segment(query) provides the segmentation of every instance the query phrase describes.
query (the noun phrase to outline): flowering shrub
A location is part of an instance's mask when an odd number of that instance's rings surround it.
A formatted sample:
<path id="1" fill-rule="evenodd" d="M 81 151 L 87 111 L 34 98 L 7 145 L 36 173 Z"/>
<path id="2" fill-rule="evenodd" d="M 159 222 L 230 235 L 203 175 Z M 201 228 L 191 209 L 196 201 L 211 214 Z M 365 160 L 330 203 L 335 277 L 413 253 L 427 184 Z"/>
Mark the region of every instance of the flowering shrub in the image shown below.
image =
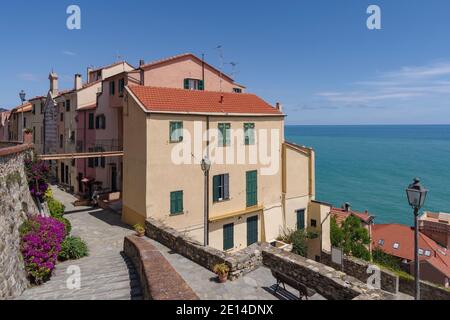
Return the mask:
<path id="1" fill-rule="evenodd" d="M 21 241 L 21 250 L 24 260 L 26 270 L 31 281 L 38 285 L 49 279 L 57 261 L 58 255 L 61 250 L 61 245 L 65 237 L 65 229 L 64 224 L 52 218 L 36 216 L 29 218 L 29 221 L 25 223 L 25 227 L 21 228 L 24 234 Z"/>
<path id="2" fill-rule="evenodd" d="M 29 159 L 25 159 L 25 171 L 26 171 L 29 188 L 31 195 L 37 198 L 40 202 L 44 202 L 44 197 L 48 188 L 48 183 L 47 183 L 49 176 L 50 170 L 48 164 L 43 161 L 38 161 Z"/>

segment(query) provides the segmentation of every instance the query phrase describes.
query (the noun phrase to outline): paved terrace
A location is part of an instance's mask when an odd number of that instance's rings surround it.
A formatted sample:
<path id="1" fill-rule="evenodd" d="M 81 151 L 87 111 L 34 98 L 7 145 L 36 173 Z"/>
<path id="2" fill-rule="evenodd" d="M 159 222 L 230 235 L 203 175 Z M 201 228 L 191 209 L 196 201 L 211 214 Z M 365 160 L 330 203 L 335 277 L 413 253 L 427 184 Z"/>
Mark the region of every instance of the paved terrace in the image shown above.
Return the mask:
<path id="1" fill-rule="evenodd" d="M 72 234 L 83 238 L 89 246 L 90 256 L 76 261 L 65 262 L 57 265 L 54 276 L 44 285 L 26 290 L 19 299 L 28 299 L 57 300 L 62 299 L 77 300 L 116 299 L 121 300 L 138 299 L 142 298 L 139 282 L 132 265 L 122 254 L 124 236 L 134 233 L 130 228 L 121 223 L 119 215 L 113 211 L 73 206 L 74 197 L 54 187 L 54 197 L 66 204 L 66 217 L 71 221 L 73 229 Z M 145 238 L 158 249 L 174 268 L 201 299 L 220 300 L 298 300 L 298 292 L 287 286 L 287 291 L 280 288 L 276 296 L 272 293 L 276 283 L 269 269 L 262 267 L 235 281 L 223 284 L 217 283 L 215 274 L 180 255 L 172 252 L 166 247 L 150 239 Z M 69 275 L 65 272 L 70 265 L 78 265 L 81 269 L 82 277 L 80 290 L 67 290 L 66 282 Z M 313 300 L 322 300 L 323 298 L 317 294 L 309 298 Z"/>

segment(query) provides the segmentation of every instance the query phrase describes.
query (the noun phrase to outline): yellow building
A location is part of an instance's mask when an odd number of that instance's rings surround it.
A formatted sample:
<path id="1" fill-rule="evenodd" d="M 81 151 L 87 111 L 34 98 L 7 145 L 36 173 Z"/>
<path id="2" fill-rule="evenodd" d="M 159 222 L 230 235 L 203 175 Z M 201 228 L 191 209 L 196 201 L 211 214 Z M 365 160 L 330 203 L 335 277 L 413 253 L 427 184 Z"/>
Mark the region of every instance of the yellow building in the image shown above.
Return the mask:
<path id="1" fill-rule="evenodd" d="M 293 229 L 311 227 L 310 211 L 314 216 L 316 229 L 329 228 L 327 206 L 312 201 L 315 197 L 314 150 L 284 142 L 284 115 L 279 105 L 274 108 L 258 97 L 251 94 L 137 86 L 131 86 L 126 89 L 123 115 L 124 129 L 124 156 L 123 221 L 129 224 L 142 223 L 149 217 L 159 220 L 199 241 L 204 242 L 205 210 L 205 179 L 200 163 L 207 155 L 211 162 L 208 178 L 208 242 L 211 247 L 226 251 L 234 251 L 242 249 L 258 241 L 273 242 L 286 228 Z M 323 241 L 329 241 L 329 237 L 325 236 Z"/>

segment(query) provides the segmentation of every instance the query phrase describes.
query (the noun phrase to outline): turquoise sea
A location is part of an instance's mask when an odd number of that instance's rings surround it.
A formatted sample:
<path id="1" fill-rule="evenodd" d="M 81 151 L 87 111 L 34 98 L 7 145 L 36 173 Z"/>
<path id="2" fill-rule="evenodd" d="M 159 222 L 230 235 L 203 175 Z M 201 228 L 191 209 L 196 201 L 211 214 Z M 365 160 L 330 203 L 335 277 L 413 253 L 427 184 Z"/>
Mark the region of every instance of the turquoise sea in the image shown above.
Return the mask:
<path id="1" fill-rule="evenodd" d="M 450 125 L 373 125 L 369 126 L 286 126 L 286 140 L 302 145 L 313 147 L 316 152 L 316 179 L 317 199 L 338 206 L 349 201 L 354 209 L 360 211 L 368 210 L 377 217 L 375 223 L 389 223 L 394 222 L 413 225 L 412 209 L 408 206 L 405 189 L 415 176 L 421 178 L 422 183 L 429 191 L 424 210 L 450 212 Z"/>

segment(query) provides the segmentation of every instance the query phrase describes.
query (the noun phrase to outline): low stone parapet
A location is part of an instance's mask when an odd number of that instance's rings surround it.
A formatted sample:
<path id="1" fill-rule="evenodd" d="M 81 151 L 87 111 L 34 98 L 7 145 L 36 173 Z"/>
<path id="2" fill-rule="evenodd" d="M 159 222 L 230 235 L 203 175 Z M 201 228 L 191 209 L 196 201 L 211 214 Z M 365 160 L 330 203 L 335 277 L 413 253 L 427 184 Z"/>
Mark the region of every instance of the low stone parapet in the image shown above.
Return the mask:
<path id="1" fill-rule="evenodd" d="M 184 280 L 156 248 L 150 243 L 143 238 L 135 236 L 127 236 L 124 240 L 124 253 L 130 258 L 134 265 L 139 276 L 144 299 L 147 300 L 198 300 L 199 298 Z"/>
<path id="2" fill-rule="evenodd" d="M 172 228 L 167 226 L 163 223 L 153 219 L 146 220 L 146 235 L 150 238 L 155 240 L 169 248 L 175 252 L 212 271 L 216 264 L 226 263 L 230 267 L 229 279 L 232 281 L 237 279 L 261 266 L 262 262 L 262 258 L 260 244 L 254 244 L 238 252 L 229 254 L 202 244 L 195 240 L 188 237 Z"/>

